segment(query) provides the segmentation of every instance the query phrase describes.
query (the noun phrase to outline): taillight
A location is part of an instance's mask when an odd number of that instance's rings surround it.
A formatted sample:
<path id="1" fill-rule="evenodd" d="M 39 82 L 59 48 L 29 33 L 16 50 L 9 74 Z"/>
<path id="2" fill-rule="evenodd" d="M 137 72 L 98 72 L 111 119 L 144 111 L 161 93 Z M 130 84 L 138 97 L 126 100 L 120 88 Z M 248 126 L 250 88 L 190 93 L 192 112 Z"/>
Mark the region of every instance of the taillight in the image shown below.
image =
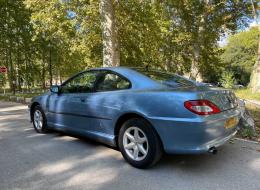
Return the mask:
<path id="1" fill-rule="evenodd" d="M 199 115 L 207 115 L 220 113 L 220 109 L 214 104 L 211 102 L 207 100 L 189 100 L 191 101 L 186 101 L 184 104 L 185 108 L 186 108 L 192 112 Z"/>

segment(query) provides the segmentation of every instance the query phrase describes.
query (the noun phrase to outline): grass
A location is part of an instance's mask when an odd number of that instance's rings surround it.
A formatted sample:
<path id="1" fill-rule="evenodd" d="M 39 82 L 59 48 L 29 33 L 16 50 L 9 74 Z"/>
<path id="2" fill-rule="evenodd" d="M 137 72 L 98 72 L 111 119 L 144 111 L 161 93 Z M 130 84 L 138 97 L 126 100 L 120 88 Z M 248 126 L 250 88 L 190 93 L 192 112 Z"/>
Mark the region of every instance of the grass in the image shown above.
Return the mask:
<path id="1" fill-rule="evenodd" d="M 0 101 L 8 101 L 9 100 L 9 96 L 0 96 Z"/>
<path id="2" fill-rule="evenodd" d="M 239 89 L 235 90 L 235 92 L 236 96 L 242 99 L 255 100 L 260 100 L 260 92 L 256 93 L 252 93 L 250 89 L 246 88 L 244 89 Z"/>
<path id="3" fill-rule="evenodd" d="M 17 96 L 27 98 L 31 98 L 39 95 L 43 93 L 34 93 L 22 94 L 18 93 L 14 96 Z"/>

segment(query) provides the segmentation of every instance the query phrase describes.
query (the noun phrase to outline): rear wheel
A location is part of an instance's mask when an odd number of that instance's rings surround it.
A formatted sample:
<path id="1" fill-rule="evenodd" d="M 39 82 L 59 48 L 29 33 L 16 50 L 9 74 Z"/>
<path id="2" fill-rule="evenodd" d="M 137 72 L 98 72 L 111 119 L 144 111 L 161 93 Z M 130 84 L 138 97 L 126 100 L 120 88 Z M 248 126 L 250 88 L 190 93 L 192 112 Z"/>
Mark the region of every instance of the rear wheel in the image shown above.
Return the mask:
<path id="1" fill-rule="evenodd" d="M 47 131 L 47 120 L 43 110 L 42 109 L 38 104 L 33 110 L 32 117 L 33 124 L 34 128 L 36 131 L 36 132 L 41 133 L 46 133 Z"/>
<path id="2" fill-rule="evenodd" d="M 137 168 L 145 168 L 150 167 L 157 163 L 160 159 L 162 155 L 162 146 L 160 140 L 158 136 L 150 124 L 143 119 L 138 118 L 134 118 L 129 120 L 124 123 L 120 130 L 119 135 L 118 142 L 120 150 L 124 158 L 128 162 L 133 166 Z"/>

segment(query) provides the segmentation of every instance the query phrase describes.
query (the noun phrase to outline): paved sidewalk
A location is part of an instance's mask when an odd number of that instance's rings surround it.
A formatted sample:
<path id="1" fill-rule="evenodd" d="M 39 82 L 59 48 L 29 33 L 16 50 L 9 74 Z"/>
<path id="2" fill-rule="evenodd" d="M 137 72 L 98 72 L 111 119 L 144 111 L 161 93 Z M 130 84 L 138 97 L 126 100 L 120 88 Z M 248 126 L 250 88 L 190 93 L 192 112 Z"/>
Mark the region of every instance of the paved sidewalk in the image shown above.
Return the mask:
<path id="1" fill-rule="evenodd" d="M 245 100 L 245 101 L 250 103 L 255 104 L 258 106 L 260 106 L 260 101 L 256 100 Z"/>

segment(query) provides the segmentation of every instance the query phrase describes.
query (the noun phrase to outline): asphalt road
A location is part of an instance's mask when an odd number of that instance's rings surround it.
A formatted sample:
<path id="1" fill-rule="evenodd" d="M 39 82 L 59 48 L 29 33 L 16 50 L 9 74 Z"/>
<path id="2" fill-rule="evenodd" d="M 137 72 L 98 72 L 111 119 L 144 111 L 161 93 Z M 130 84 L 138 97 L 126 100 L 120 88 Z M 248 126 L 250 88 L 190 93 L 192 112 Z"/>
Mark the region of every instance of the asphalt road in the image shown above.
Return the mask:
<path id="1" fill-rule="evenodd" d="M 222 147 L 217 155 L 203 154 L 205 155 L 185 155 L 165 156 L 155 167 L 148 170 L 140 170 L 132 167 L 126 163 L 119 152 L 101 144 L 90 141 L 86 139 L 81 139 L 54 132 L 47 134 L 39 134 L 35 133 L 31 123 L 27 120 L 26 106 L 20 104 L 0 102 L 0 190 L 21 189 L 86 189 L 98 189 L 102 190 L 117 189 L 123 190 L 134 189 L 175 190 L 204 190 L 208 189 L 213 190 L 219 189 L 238 190 L 260 190 L 260 145 L 236 140 L 232 143 L 229 143 Z"/>

